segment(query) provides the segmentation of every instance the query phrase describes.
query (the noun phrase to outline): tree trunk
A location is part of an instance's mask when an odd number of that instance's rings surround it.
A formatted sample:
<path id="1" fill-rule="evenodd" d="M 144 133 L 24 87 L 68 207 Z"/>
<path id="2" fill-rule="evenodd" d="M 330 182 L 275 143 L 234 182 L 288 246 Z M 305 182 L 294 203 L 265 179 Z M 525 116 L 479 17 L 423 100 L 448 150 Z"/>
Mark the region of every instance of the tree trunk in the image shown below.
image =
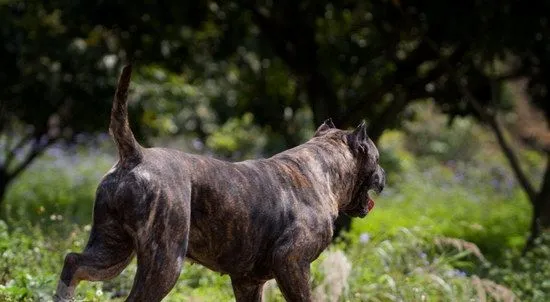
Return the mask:
<path id="1" fill-rule="evenodd" d="M 539 222 L 539 232 L 545 232 L 550 231 L 550 196 L 545 196 L 545 198 L 541 198 L 539 202 L 539 211 L 533 215 L 535 219 Z"/>
<path id="2" fill-rule="evenodd" d="M 8 185 L 10 181 L 10 179 L 5 171 L 3 170 L 4 169 L 0 170 L 0 219 L 4 218 L 3 217 L 4 207 L 3 202 L 5 198 L 5 193 L 6 195 Z"/>
<path id="3" fill-rule="evenodd" d="M 535 240 L 544 232 L 550 230 L 550 194 L 547 190 L 546 192 L 542 191 L 537 197 L 533 205 L 533 211 L 531 219 L 530 233 L 523 251 L 524 253 L 531 249 L 535 244 Z"/>
<path id="4" fill-rule="evenodd" d="M 0 208 L 2 204 L 5 196 L 4 196 L 6 192 L 7 184 L 6 182 L 2 181 L 0 181 Z"/>
<path id="5" fill-rule="evenodd" d="M 550 229 L 550 153 L 547 153 L 547 161 L 544 175 L 542 180 L 542 184 L 538 192 L 529 198 L 533 207 L 533 212 L 531 218 L 531 222 L 530 233 L 523 251 L 524 254 L 533 247 L 536 239 L 540 236 L 542 231 Z"/>
<path id="6" fill-rule="evenodd" d="M 533 212 L 531 220 L 530 233 L 523 251 L 524 254 L 532 248 L 534 247 L 536 239 L 544 232 L 550 230 L 550 196 L 539 196 L 536 202 L 533 206 Z"/>

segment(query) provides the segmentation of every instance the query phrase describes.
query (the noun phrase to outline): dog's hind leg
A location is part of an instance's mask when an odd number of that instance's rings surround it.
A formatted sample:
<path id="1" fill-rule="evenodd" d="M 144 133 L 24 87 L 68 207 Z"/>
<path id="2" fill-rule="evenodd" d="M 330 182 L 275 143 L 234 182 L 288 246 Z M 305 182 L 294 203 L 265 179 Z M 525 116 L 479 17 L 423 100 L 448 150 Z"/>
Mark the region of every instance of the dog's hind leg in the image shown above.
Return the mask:
<path id="1" fill-rule="evenodd" d="M 69 253 L 65 258 L 64 264 L 61 275 L 53 301 L 72 301 L 74 298 L 74 292 L 77 285 L 81 280 L 97 281 L 110 279 L 118 275 L 128 264 L 131 260 L 133 255 L 133 241 L 121 228 L 113 224 L 103 224 L 99 228 L 97 224 L 92 228 L 89 240 L 87 245 L 82 253 Z"/>
<path id="2" fill-rule="evenodd" d="M 137 263 L 138 267 L 131 292 L 126 301 L 145 301 L 150 302 L 161 301 L 169 292 L 175 284 L 180 274 L 187 248 L 188 240 L 190 218 L 188 211 L 182 211 L 182 208 L 174 209 L 177 205 L 169 206 L 165 202 L 164 205 L 170 209 L 162 213 L 162 219 L 157 219 L 149 229 L 140 236 L 137 236 Z"/>
<path id="3" fill-rule="evenodd" d="M 161 301 L 174 286 L 179 276 L 184 259 L 186 247 L 186 239 L 173 237 L 168 240 L 163 240 L 159 238 L 152 238 L 148 241 L 141 242 L 137 255 L 138 267 L 133 286 L 127 301 L 149 301 L 147 302 Z M 165 237 L 159 233 L 159 237 Z"/>

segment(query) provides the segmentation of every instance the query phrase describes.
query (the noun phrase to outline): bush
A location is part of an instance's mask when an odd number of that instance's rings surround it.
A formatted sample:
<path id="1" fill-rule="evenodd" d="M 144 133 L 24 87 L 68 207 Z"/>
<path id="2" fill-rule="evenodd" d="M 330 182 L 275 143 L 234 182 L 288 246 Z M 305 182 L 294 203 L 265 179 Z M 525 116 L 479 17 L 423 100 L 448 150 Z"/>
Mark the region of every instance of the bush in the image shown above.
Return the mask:
<path id="1" fill-rule="evenodd" d="M 250 113 L 246 113 L 240 118 L 231 118 L 209 137 L 206 142 L 206 145 L 217 154 L 225 158 L 236 160 L 243 158 L 252 158 L 260 156 L 262 150 L 266 143 L 266 136 L 262 129 L 253 123 L 254 116 Z"/>

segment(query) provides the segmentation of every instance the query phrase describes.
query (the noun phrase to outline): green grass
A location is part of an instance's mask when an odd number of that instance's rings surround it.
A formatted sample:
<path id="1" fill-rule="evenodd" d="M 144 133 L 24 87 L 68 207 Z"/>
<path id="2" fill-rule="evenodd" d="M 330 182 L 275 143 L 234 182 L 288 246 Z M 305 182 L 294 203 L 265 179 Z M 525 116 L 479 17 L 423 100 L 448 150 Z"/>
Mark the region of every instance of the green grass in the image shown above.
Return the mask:
<path id="1" fill-rule="evenodd" d="M 466 254 L 455 252 L 447 254 L 438 254 L 433 244 L 428 240 L 403 228 L 389 239 L 381 241 L 372 241 L 346 246 L 335 246 L 323 254 L 313 265 L 312 283 L 317 298 L 327 297 L 332 292 L 340 293 L 342 300 L 349 301 L 413 301 L 422 296 L 444 299 L 451 297 L 464 297 L 465 301 L 474 294 L 469 285 L 471 281 L 468 277 L 458 272 L 455 266 L 459 267 Z M 1 277 L 0 296 L 1 301 L 28 301 L 47 300 L 54 290 L 64 254 L 72 250 L 80 250 L 84 245 L 89 228 L 74 227 L 69 237 L 58 241 L 44 235 L 40 229 L 15 229 L 9 232 L 3 223 L 0 228 L 0 252 L 6 261 L 0 264 Z M 165 301 L 229 301 L 233 299 L 229 278 L 210 271 L 196 264 L 186 264 L 175 288 Z M 87 301 L 120 301 L 124 298 L 110 299 L 116 292 L 126 296 L 131 286 L 136 263 L 132 263 L 118 278 L 102 283 L 82 282 L 77 290 L 79 299 Z M 267 301 L 283 301 L 280 292 L 272 284 L 266 288 Z M 348 274 L 342 274 L 342 269 L 348 265 Z M 343 287 L 340 290 L 333 288 L 339 284 Z"/>
<path id="2" fill-rule="evenodd" d="M 385 237 L 393 234 L 402 227 L 420 230 L 433 236 L 444 235 L 444 236 L 461 238 L 475 243 L 488 254 L 489 258 L 495 260 L 501 257 L 502 247 L 517 249 L 522 247 L 527 234 L 530 215 L 530 205 L 522 192 L 518 191 L 508 198 L 490 196 L 490 193 L 478 192 L 470 192 L 460 187 L 450 187 L 445 188 L 427 183 L 420 184 L 421 180 L 415 182 L 411 181 L 401 186 L 399 192 L 380 196 L 372 213 L 365 219 L 354 219 L 351 236 L 358 239 L 361 233 L 368 233 L 375 237 Z"/>

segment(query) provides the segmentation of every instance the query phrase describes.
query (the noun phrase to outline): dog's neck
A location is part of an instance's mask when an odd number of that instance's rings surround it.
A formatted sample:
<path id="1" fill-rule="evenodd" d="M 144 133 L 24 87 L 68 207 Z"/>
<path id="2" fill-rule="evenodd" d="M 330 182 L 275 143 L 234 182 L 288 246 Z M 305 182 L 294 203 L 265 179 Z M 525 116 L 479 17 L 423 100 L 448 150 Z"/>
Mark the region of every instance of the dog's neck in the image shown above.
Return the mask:
<path id="1" fill-rule="evenodd" d="M 357 160 L 353 155 L 351 151 L 344 141 L 333 140 L 322 138 L 314 138 L 307 142 L 294 148 L 290 149 L 275 156 L 280 158 L 287 156 L 291 157 L 298 161 L 303 165 L 305 169 L 310 171 L 309 175 L 316 178 L 311 180 L 318 184 L 321 191 L 320 195 L 325 196 L 329 199 L 334 210 L 337 212 L 346 207 L 351 201 L 358 175 L 358 167 Z"/>

